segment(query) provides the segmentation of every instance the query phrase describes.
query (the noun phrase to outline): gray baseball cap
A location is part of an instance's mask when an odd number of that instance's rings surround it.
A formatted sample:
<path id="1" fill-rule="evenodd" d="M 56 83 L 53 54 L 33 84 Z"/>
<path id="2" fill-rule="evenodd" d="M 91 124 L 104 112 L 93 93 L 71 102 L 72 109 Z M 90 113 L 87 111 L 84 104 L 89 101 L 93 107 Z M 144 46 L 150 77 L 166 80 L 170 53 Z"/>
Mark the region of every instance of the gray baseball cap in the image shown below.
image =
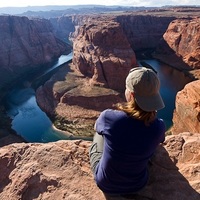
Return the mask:
<path id="1" fill-rule="evenodd" d="M 136 67 L 132 69 L 131 69 L 126 79 L 126 88 L 130 91 L 134 93 L 134 97 L 136 102 L 141 109 L 148 112 L 152 111 L 159 110 L 165 107 L 165 106 L 159 91 L 160 89 L 160 82 L 155 72 L 149 68 L 141 67 Z"/>

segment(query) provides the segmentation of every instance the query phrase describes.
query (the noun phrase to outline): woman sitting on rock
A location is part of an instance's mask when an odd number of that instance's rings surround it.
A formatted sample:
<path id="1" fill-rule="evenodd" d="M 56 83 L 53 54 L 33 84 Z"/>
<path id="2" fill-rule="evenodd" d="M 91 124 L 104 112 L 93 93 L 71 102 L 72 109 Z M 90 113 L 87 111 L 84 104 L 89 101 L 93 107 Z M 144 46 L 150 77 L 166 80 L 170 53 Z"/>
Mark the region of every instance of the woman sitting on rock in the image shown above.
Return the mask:
<path id="1" fill-rule="evenodd" d="M 122 199 L 130 194 L 135 194 L 145 187 L 148 181 L 148 162 L 154 153 L 158 145 L 164 141 L 165 137 L 165 126 L 162 119 L 156 117 L 157 110 L 164 108 L 164 104 L 159 92 L 160 84 L 158 77 L 152 70 L 144 67 L 136 67 L 131 70 L 126 79 L 126 86 L 125 95 L 127 102 L 123 104 L 118 104 L 116 110 L 110 109 L 104 110 L 100 115 L 96 122 L 95 127 L 96 133 L 94 137 L 92 145 L 90 149 L 90 160 L 91 166 L 97 186 L 102 190 L 107 200 L 108 199 Z"/>

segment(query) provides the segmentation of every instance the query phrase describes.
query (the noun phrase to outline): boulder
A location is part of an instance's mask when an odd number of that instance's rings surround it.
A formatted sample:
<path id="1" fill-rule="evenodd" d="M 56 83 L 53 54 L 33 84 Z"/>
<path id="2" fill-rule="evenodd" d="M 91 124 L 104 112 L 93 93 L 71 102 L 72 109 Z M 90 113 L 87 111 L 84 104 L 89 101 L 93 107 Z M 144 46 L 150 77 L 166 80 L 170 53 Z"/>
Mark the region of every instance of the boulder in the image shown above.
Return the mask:
<path id="1" fill-rule="evenodd" d="M 172 130 L 173 134 L 179 134 L 179 133 L 184 131 L 196 133 L 200 133 L 200 80 L 196 80 L 196 81 L 191 82 L 186 85 L 183 90 L 179 91 L 176 96 L 175 107 L 174 113 L 173 116 L 173 125 Z"/>

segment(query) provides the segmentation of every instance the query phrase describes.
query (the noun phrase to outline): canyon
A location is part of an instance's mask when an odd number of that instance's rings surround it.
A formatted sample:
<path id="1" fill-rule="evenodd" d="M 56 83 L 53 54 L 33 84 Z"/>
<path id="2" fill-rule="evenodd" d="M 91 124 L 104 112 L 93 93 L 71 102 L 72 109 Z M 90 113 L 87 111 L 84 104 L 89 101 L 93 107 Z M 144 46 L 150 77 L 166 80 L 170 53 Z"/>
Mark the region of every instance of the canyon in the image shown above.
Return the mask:
<path id="1" fill-rule="evenodd" d="M 199 47 L 200 25 L 197 12 L 188 12 L 180 13 L 184 10 L 177 10 L 160 12 L 156 11 L 145 13 L 128 13 L 117 15 L 104 14 L 95 16 L 66 16 L 55 19 L 49 19 L 54 21 L 53 30 L 45 32 L 43 36 L 50 35 L 49 41 L 53 40 L 52 47 L 48 47 L 50 58 L 56 57 L 67 50 L 61 44 L 62 37 L 67 35 L 73 43 L 73 58 L 72 63 L 63 67 L 44 84 L 37 89 L 36 95 L 37 101 L 41 108 L 53 118 L 59 118 L 63 120 L 58 128 L 75 135 L 87 135 L 91 136 L 94 134 L 93 125 L 100 112 L 104 109 L 111 107 L 116 103 L 124 101 L 123 90 L 126 75 L 131 68 L 137 66 L 137 55 L 142 51 L 184 72 L 192 80 L 177 94 L 173 120 L 173 127 L 167 134 L 165 143 L 160 146 L 152 159 L 151 174 L 150 181 L 145 190 L 130 199 L 145 200 L 150 199 L 161 200 L 172 199 L 195 200 L 199 199 L 200 187 L 199 179 L 200 175 L 199 155 L 200 143 L 200 90 Z M 96 185 L 89 164 L 88 151 L 91 141 L 78 140 L 74 141 L 61 141 L 44 144 L 36 143 L 26 143 L 13 134 L 0 139 L 0 164 L 2 172 L 0 191 L 0 199 L 93 199 L 104 200 L 103 195 Z M 15 61 L 16 65 L 5 65 L 8 69 L 12 67 L 11 71 L 21 68 L 21 62 Z M 44 57 L 38 60 L 31 59 L 39 65 L 47 61 Z M 51 53 L 51 48 L 57 46 L 56 52 Z M 55 43 L 57 33 L 60 41 Z M 24 39 L 20 43 L 24 48 Z M 69 30 L 65 27 L 70 23 Z M 24 63 L 28 62 L 23 56 Z M 57 26 L 60 22 L 62 26 Z M 55 29 L 56 25 L 59 29 Z"/>
<path id="2" fill-rule="evenodd" d="M 79 34 L 79 27 L 85 24 L 91 24 L 96 22 L 94 21 L 102 21 L 103 18 L 106 21 L 114 21 L 119 23 L 132 49 L 137 53 L 141 51 L 149 53 L 148 56 L 150 55 L 180 70 L 187 70 L 191 68 L 198 69 L 199 52 L 198 48 L 199 44 L 199 8 L 185 8 L 160 9 L 132 12 L 126 12 L 118 14 L 114 14 L 112 13 L 108 15 L 105 14 L 81 15 L 68 16 L 68 15 L 57 18 L 49 18 L 54 28 L 54 33 L 59 39 L 64 40 L 69 37 L 70 42 Z M 186 52 L 189 53 L 188 58 L 182 58 L 185 56 Z M 199 76 L 199 71 L 191 71 L 197 73 L 197 79 Z M 187 43 L 192 44 L 187 46 L 183 46 Z M 188 48 L 184 53 L 185 47 Z"/>
<path id="3" fill-rule="evenodd" d="M 1 27 L 0 40 L 1 44 L 0 49 L 0 86 L 1 94 L 2 96 L 7 87 L 23 77 L 26 79 L 29 73 L 32 75 L 35 71 L 40 70 L 50 63 L 54 61 L 61 55 L 64 53 L 69 53 L 71 49 L 70 47 L 60 40 L 53 35 L 52 27 L 48 20 L 42 19 L 29 20 L 27 17 L 7 16 L 0 16 L 0 29 Z"/>
<path id="4" fill-rule="evenodd" d="M 123 93 L 125 86 L 125 78 L 131 68 L 137 66 L 137 58 L 146 54 L 158 59 L 181 71 L 187 76 L 191 78 L 191 82 L 200 78 L 199 60 L 199 19 L 196 12 L 193 16 L 188 16 L 188 20 L 179 18 L 185 17 L 185 13 L 175 12 L 167 14 L 157 11 L 153 12 L 142 13 L 130 13 L 115 15 L 108 15 L 104 14 L 100 15 L 70 17 L 66 16 L 60 18 L 57 22 L 61 34 L 69 34 L 62 31 L 61 26 L 65 30 L 68 23 L 71 28 L 73 22 L 76 31 L 69 35 L 70 39 L 73 43 L 73 58 L 70 66 L 71 72 L 65 75 L 64 68 L 61 73 L 56 74 L 42 86 L 37 91 L 36 97 L 39 105 L 44 111 L 57 118 L 62 118 L 63 123 L 58 127 L 73 134 L 75 128 L 77 134 L 82 134 L 83 130 L 87 130 L 88 134 L 92 136 L 93 128 L 90 123 L 94 123 L 99 114 L 103 109 L 111 107 L 118 102 L 124 101 Z M 185 126 L 193 126 L 186 122 Z M 196 106 L 199 108 L 198 97 Z M 199 127 L 199 121 L 197 118 L 197 127 Z M 182 44 L 191 44 L 185 46 Z M 199 128 L 194 130 L 198 132 Z M 143 50 L 143 54 L 139 53 Z M 196 85 L 200 84 L 196 81 Z M 184 117 L 181 121 L 185 121 Z M 183 115 L 178 116 L 183 118 Z M 73 129 L 70 125 L 73 124 Z"/>

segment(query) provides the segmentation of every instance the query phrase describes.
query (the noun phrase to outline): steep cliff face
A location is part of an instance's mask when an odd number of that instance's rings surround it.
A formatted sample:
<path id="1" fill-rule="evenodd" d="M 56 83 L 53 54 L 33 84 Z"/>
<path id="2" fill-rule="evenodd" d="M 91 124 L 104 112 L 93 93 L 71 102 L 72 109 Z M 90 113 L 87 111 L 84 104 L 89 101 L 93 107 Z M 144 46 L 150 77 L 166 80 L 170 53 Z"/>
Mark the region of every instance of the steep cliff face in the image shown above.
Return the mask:
<path id="1" fill-rule="evenodd" d="M 200 18 L 190 19 L 178 19 L 171 22 L 167 30 L 163 36 L 165 40 L 171 49 L 173 49 L 176 54 L 177 55 L 182 58 L 183 61 L 187 64 L 194 69 L 200 69 Z"/>
<path id="2" fill-rule="evenodd" d="M 74 22 L 73 23 L 74 16 L 61 16 L 63 17 L 54 18 L 50 18 L 49 21 L 51 22 L 53 29 L 54 33 L 56 36 L 57 37 L 62 40 L 66 42 L 70 42 L 69 41 L 70 34 L 74 32 L 75 30 L 75 26 L 76 26 Z"/>
<path id="3" fill-rule="evenodd" d="M 135 51 L 154 48 L 158 45 L 170 22 L 176 18 L 174 17 L 155 16 L 147 15 L 137 15 L 132 14 L 132 15 L 117 16 L 117 20 L 121 25 L 125 34 L 128 39 L 129 43 L 130 43 L 133 50 Z"/>
<path id="4" fill-rule="evenodd" d="M 187 20 L 185 19 L 178 19 L 175 15 L 171 17 L 157 14 L 152 15 L 146 15 L 128 14 L 126 15 L 112 16 L 111 21 L 118 23 L 123 31 L 123 33 L 132 49 L 137 53 L 138 52 L 152 49 L 157 49 L 153 56 L 168 64 L 181 70 L 189 71 L 188 75 L 191 75 L 191 79 L 200 78 L 199 47 L 200 35 L 199 30 L 199 18 L 194 17 Z M 97 20 L 106 22 L 105 16 L 101 16 L 101 19 L 95 18 L 85 19 L 85 28 L 79 28 L 74 35 L 78 35 L 74 41 L 74 48 L 75 50 L 73 62 L 77 65 L 84 75 L 91 76 L 94 74 L 93 79 L 108 85 L 104 79 L 100 70 L 98 70 L 97 75 L 95 75 L 97 67 L 95 67 L 96 62 L 100 59 L 90 55 L 96 55 L 100 54 L 102 57 L 106 58 L 105 54 L 101 51 L 97 52 L 93 45 L 93 41 L 86 37 L 88 34 L 98 28 L 103 38 L 104 37 L 102 33 L 102 25 L 95 27 L 96 22 Z M 107 48 L 102 41 L 98 50 Z M 88 28 L 87 29 L 87 24 L 95 24 Z M 108 43 L 112 49 L 115 47 Z M 86 68 L 92 70 L 86 72 Z M 102 40 L 99 36 L 98 41 Z M 85 43 L 81 47 L 81 43 Z M 121 39 L 117 40 L 121 42 Z M 88 66 L 93 66 L 92 68 Z"/>
<path id="5" fill-rule="evenodd" d="M 168 25 L 173 20 L 177 17 L 162 16 L 154 14 L 154 16 L 142 14 L 143 13 L 133 13 L 135 14 L 117 15 L 113 14 L 112 16 L 108 15 L 89 15 L 67 16 L 63 16 L 59 18 L 51 18 L 50 21 L 54 27 L 56 36 L 62 39 L 70 37 L 71 39 L 71 36 L 75 37 L 79 34 L 78 28 L 85 24 L 91 24 L 98 20 L 102 21 L 103 17 L 106 22 L 106 19 L 114 20 L 120 24 L 126 37 L 127 37 L 129 43 L 130 43 L 131 47 L 134 51 L 151 48 L 155 48 L 158 44 L 163 35 L 167 29 Z"/>
<path id="6" fill-rule="evenodd" d="M 118 92 L 109 88 L 102 87 L 102 85 L 113 88 L 118 87 L 117 83 L 113 83 L 110 79 L 122 82 L 118 77 L 124 78 L 120 67 L 126 64 L 135 64 L 135 56 L 132 50 L 129 53 L 129 43 L 126 38 L 120 38 L 124 33 L 117 22 L 112 21 L 108 22 L 91 23 L 93 24 L 84 26 L 78 31 L 77 44 L 75 40 L 74 65 L 64 67 L 47 82 L 37 90 L 37 95 L 38 101 L 42 108 L 49 113 L 58 115 L 66 119 L 66 124 L 71 130 L 73 134 L 81 133 L 83 129 L 88 132 L 87 123 L 91 126 L 94 122 L 100 111 L 123 99 Z M 94 183 L 94 179 L 89 167 L 88 149 L 91 143 L 84 141 L 62 141 L 45 144 L 13 144 L 3 147 L 0 140 L 0 165 L 2 177 L 0 175 L 0 199 L 72 199 L 89 200 L 104 199 L 103 195 Z M 150 199 L 161 200 L 172 199 L 195 200 L 199 199 L 200 186 L 199 183 L 199 160 L 200 136 L 199 138 L 200 104 L 199 99 L 200 81 L 194 81 L 186 86 L 182 91 L 178 93 L 176 103 L 176 110 L 174 114 L 174 135 L 167 136 L 165 143 L 158 150 L 152 159 L 152 164 L 150 168 L 150 179 L 145 191 L 132 198 L 138 200 L 142 199 L 146 200 Z M 124 68 L 127 74 L 129 69 L 125 66 Z M 93 127 L 89 131 L 94 132 Z M 100 32 L 97 31 L 100 26 Z"/>
<path id="7" fill-rule="evenodd" d="M 158 44 L 168 25 L 175 17 L 157 16 L 145 16 L 129 14 L 128 15 L 110 16 L 106 15 L 96 16 L 82 16 L 73 18 L 73 23 L 80 27 L 74 32 L 74 49 L 73 62 L 74 70 L 82 74 L 80 75 L 75 75 L 82 81 L 76 81 L 73 79 L 68 78 L 72 82 L 64 83 L 61 84 L 62 92 L 56 86 L 56 78 L 46 84 L 37 91 L 38 101 L 43 110 L 51 114 L 55 113 L 71 121 L 79 121 L 80 124 L 83 124 L 83 117 L 90 119 L 88 122 L 93 124 L 93 123 L 89 115 L 90 113 L 92 117 L 95 120 L 101 110 L 111 107 L 113 99 L 116 99 L 113 103 L 124 100 L 119 96 L 121 95 L 110 91 L 108 93 L 104 91 L 105 87 L 119 91 L 123 95 L 125 86 L 124 83 L 129 70 L 136 64 L 136 58 L 131 46 L 137 49 L 137 50 L 145 48 L 154 48 Z M 168 51 L 164 54 L 162 54 L 164 59 L 168 58 Z M 168 59 L 169 64 L 174 64 L 173 59 Z M 168 46 L 168 50 L 175 55 L 174 51 Z M 181 57 L 177 63 L 177 64 L 182 66 Z M 71 115 L 65 113 L 71 113 L 72 109 L 76 111 Z M 197 33 L 188 29 L 191 34 Z M 68 89 L 62 85 L 68 84 Z M 86 108 L 91 110 L 87 112 Z M 107 97 L 108 101 L 104 101 Z M 186 66 L 188 68 L 181 68 L 184 69 L 190 69 Z M 75 87 L 73 84 L 77 83 Z M 93 86 L 98 88 L 94 89 Z M 96 93 L 93 91 L 99 91 Z"/>
<path id="8" fill-rule="evenodd" d="M 59 57 L 63 53 L 70 49 L 66 45 L 55 37 L 52 31 L 52 27 L 48 20 L 40 19 L 30 20 L 26 17 L 6 16 L 0 16 L 0 30 L 1 28 L 0 37 L 0 74 L 0 83 L 1 87 L 5 85 L 17 77 L 19 77 L 26 72 L 33 70 L 36 66 L 45 64 L 50 62 Z"/>
<path id="9" fill-rule="evenodd" d="M 178 134 L 181 132 L 186 131 L 194 133 L 200 133 L 200 80 L 198 80 L 190 83 L 186 85 L 184 89 L 179 92 L 178 93 L 176 97 L 176 102 L 175 109 L 173 117 L 173 127 L 172 131 L 174 134 Z"/>
<path id="10" fill-rule="evenodd" d="M 120 24 L 112 20 L 113 19 L 108 20 L 100 18 L 96 18 L 96 20 L 94 20 L 90 23 L 86 24 L 79 29 L 79 35 L 75 40 L 73 46 L 74 53 L 73 58 L 73 63 L 76 67 L 83 74 L 87 77 L 91 78 L 91 84 L 97 84 L 101 85 L 120 91 L 124 90 L 125 87 L 124 82 L 127 75 L 130 69 L 136 65 L 136 60 L 134 51 L 131 48 L 126 36 L 121 28 Z"/>
<path id="11" fill-rule="evenodd" d="M 192 18 L 188 19 L 178 19 L 173 21 L 169 24 L 168 28 L 163 36 L 163 39 L 158 46 L 156 52 L 154 56 L 164 62 L 180 70 L 190 71 L 189 72 L 189 74 L 192 75 L 193 79 L 200 79 L 200 19 L 198 18 Z"/>
<path id="12" fill-rule="evenodd" d="M 120 24 L 127 39 L 133 50 L 136 51 L 152 50 L 157 48 L 157 52 L 154 56 L 167 63 L 179 69 L 184 70 L 198 69 L 199 63 L 199 19 L 198 17 L 200 12 L 198 8 L 194 10 L 188 9 L 184 10 L 184 9 L 161 10 L 157 10 L 150 12 L 138 12 L 132 13 L 120 14 L 107 15 L 98 15 L 102 18 L 109 18 L 119 23 Z M 58 19 L 53 19 L 52 23 L 54 27 L 58 31 L 55 31 L 60 38 L 68 38 L 72 39 L 78 35 L 80 31 L 77 31 L 80 26 L 88 23 L 92 24 L 98 16 L 92 15 L 80 15 L 78 16 L 64 16 Z M 67 30 L 66 26 L 70 26 L 70 32 L 65 30 Z"/>
<path id="13" fill-rule="evenodd" d="M 83 14 L 84 15 L 65 15 L 60 17 L 52 18 L 49 19 L 52 25 L 54 34 L 60 39 L 66 42 L 70 42 L 77 36 L 79 27 L 85 24 L 86 23 L 91 22 L 95 17 L 96 16 Z"/>

